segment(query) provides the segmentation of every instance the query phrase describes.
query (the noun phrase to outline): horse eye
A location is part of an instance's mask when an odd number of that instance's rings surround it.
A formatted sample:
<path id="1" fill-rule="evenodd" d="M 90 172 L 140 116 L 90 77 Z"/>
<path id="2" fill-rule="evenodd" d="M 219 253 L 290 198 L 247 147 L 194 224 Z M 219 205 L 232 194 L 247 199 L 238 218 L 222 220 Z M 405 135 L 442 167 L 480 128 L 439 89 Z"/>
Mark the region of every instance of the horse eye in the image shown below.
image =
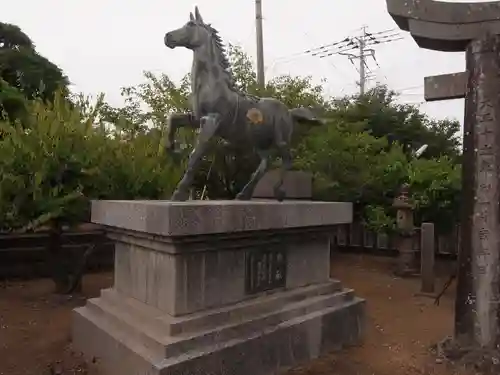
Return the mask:
<path id="1" fill-rule="evenodd" d="M 195 26 L 195 23 L 192 21 L 190 21 L 186 24 L 189 26 Z"/>

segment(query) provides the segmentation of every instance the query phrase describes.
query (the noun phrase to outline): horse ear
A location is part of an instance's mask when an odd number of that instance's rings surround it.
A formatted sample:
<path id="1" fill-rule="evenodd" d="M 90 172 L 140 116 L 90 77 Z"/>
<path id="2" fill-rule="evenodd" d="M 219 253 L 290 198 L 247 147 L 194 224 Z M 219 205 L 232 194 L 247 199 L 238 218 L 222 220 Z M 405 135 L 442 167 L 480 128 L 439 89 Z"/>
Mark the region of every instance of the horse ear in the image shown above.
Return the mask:
<path id="1" fill-rule="evenodd" d="M 195 20 L 195 18 L 192 12 L 190 12 L 190 21 L 194 22 Z"/>
<path id="2" fill-rule="evenodd" d="M 203 23 L 203 20 L 200 14 L 199 10 L 197 6 L 195 6 L 195 13 L 196 21 L 201 22 L 199 23 Z"/>

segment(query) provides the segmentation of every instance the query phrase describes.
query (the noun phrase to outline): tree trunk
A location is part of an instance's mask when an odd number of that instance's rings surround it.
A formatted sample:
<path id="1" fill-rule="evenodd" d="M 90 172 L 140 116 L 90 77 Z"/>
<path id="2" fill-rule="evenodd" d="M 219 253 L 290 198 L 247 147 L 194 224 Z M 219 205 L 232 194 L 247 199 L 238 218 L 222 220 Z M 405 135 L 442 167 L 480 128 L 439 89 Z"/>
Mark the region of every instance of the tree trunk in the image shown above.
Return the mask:
<path id="1" fill-rule="evenodd" d="M 500 342 L 500 274 L 499 261 L 500 239 L 500 101 L 500 36 L 488 36 L 470 43 L 466 51 L 467 67 L 469 75 L 466 99 L 464 134 L 463 182 L 463 206 L 457 292 L 455 311 L 455 339 L 462 345 L 470 348 L 496 351 Z"/>
<path id="2" fill-rule="evenodd" d="M 88 256 L 86 251 L 82 258 L 79 254 L 64 249 L 62 242 L 62 236 L 63 232 L 61 223 L 55 219 L 51 224 L 50 229 L 48 246 L 48 250 L 52 279 L 55 285 L 55 293 L 60 294 L 79 293 L 82 289 L 82 276 L 85 270 L 86 261 Z M 89 254 L 94 250 L 92 249 Z"/>
<path id="3" fill-rule="evenodd" d="M 64 294 L 68 288 L 68 278 L 67 274 L 68 272 L 63 251 L 62 240 L 62 226 L 56 219 L 51 223 L 48 246 L 48 251 L 50 262 L 52 278 L 55 285 L 55 293 L 60 294 Z"/>

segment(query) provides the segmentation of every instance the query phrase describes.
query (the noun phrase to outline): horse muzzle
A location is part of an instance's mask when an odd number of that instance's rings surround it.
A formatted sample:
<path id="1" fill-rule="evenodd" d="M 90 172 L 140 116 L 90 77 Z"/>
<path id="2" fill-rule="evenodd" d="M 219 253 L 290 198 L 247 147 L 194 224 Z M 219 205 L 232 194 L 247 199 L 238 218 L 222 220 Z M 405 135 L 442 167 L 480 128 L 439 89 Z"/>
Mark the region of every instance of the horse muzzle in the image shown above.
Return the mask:
<path id="1" fill-rule="evenodd" d="M 173 37 L 171 33 L 166 33 L 164 39 L 164 43 L 167 47 L 172 49 L 176 47 L 176 44 Z"/>

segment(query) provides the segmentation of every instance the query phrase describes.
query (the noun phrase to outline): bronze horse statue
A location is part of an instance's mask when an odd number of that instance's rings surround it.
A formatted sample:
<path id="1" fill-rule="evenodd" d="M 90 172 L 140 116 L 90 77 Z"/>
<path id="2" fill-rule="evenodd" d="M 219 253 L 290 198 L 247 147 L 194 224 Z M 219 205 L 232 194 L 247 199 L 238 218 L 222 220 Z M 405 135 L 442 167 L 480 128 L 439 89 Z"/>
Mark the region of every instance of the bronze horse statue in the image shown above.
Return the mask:
<path id="1" fill-rule="evenodd" d="M 256 185 L 268 169 L 270 153 L 274 148 L 282 159 L 280 178 L 274 189 L 275 197 L 281 201 L 285 195 L 282 189 L 283 181 L 286 171 L 290 170 L 292 163 L 290 144 L 295 121 L 304 121 L 314 123 L 321 123 L 308 108 L 298 108 L 290 110 L 281 102 L 273 98 L 258 98 L 239 91 L 234 83 L 229 64 L 222 41 L 215 29 L 204 22 L 197 7 L 194 15 L 190 13 L 190 20 L 182 27 L 167 33 L 164 38 L 165 45 L 170 48 L 183 47 L 192 50 L 194 54 L 191 73 L 191 96 L 192 113 L 171 114 L 168 119 L 168 135 L 167 150 L 175 151 L 175 132 L 180 127 L 191 127 L 199 130 L 196 145 L 191 153 L 185 173 L 172 196 L 171 200 L 182 201 L 189 199 L 189 192 L 201 160 L 207 152 L 211 139 L 215 137 L 220 137 L 232 146 L 239 147 L 251 146 L 259 155 L 261 162 L 249 181 L 235 198 L 241 200 L 251 200 Z"/>

